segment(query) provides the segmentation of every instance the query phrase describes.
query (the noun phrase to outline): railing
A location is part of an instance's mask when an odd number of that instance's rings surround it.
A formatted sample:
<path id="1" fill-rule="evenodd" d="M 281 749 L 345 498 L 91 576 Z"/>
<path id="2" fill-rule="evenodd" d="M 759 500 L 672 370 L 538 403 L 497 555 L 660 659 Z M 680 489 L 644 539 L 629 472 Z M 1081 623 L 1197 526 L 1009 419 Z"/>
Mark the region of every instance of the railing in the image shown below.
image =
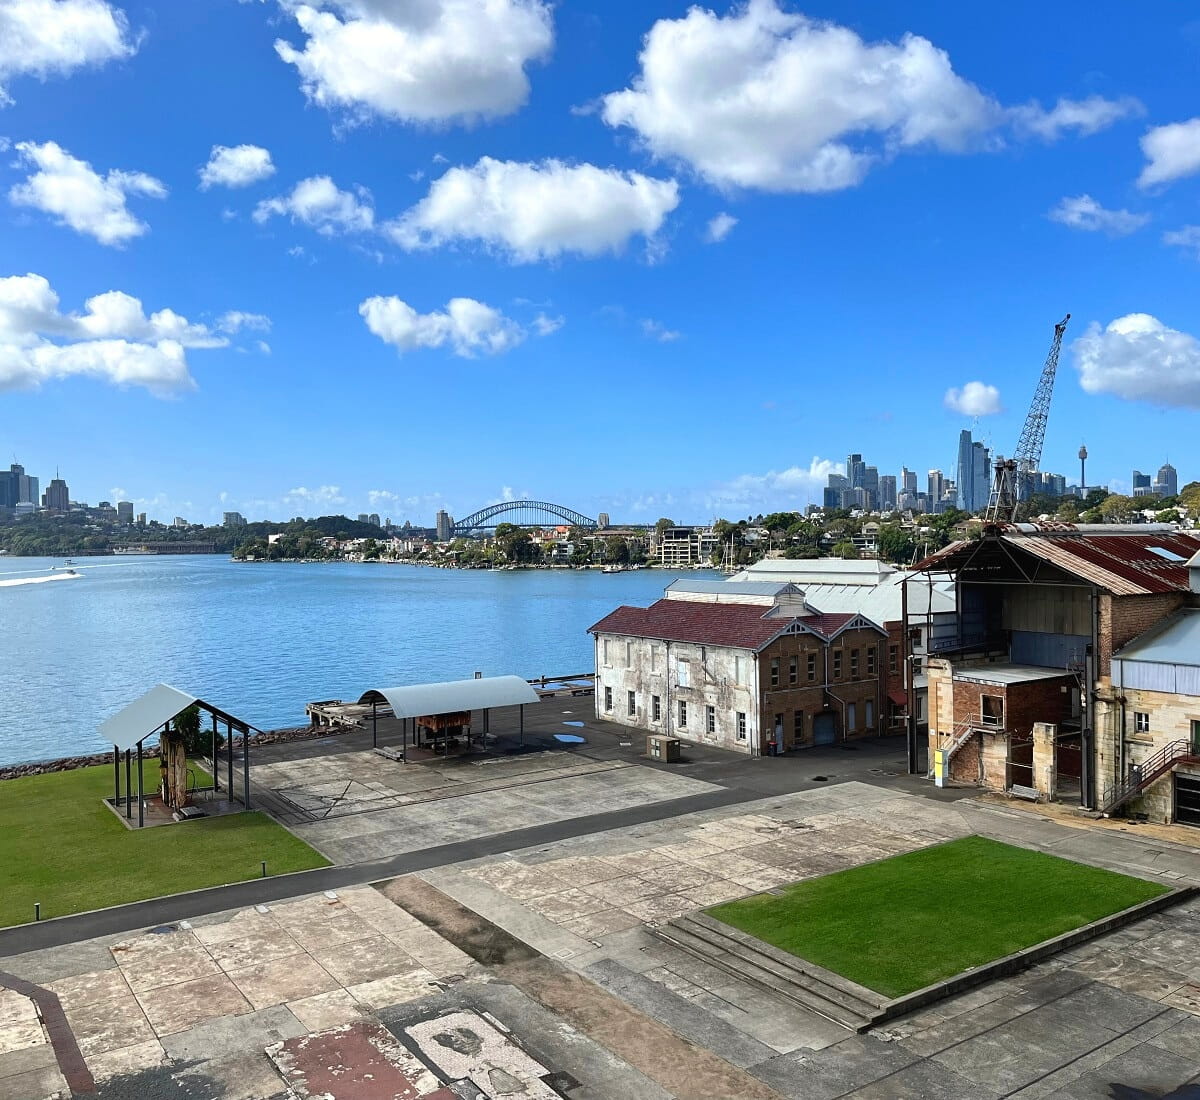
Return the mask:
<path id="1" fill-rule="evenodd" d="M 939 747 L 946 752 L 945 760 L 947 764 L 983 725 L 978 716 L 971 716 L 956 725 L 948 736 L 949 740 L 942 740 L 944 735 L 939 734 Z"/>
<path id="2" fill-rule="evenodd" d="M 1190 742 L 1184 739 L 1171 741 L 1147 760 L 1130 768 L 1131 774 L 1107 788 L 1100 800 L 1100 813 L 1109 814 L 1140 793 L 1178 763 L 1189 760 L 1200 760 L 1200 753 L 1195 752 Z"/>

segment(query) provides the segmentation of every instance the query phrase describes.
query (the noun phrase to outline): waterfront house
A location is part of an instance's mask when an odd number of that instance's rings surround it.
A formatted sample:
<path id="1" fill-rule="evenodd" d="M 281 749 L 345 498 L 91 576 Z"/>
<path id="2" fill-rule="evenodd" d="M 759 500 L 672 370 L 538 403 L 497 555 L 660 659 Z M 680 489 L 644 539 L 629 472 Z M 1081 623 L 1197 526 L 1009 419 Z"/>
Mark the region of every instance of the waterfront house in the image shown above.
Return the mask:
<path id="1" fill-rule="evenodd" d="M 756 755 L 761 755 L 878 734 L 883 720 L 887 631 L 859 613 L 826 614 L 811 605 L 797 585 L 775 582 L 676 581 L 650 608 L 621 606 L 590 628 L 596 647 L 596 716 L 633 728 Z"/>

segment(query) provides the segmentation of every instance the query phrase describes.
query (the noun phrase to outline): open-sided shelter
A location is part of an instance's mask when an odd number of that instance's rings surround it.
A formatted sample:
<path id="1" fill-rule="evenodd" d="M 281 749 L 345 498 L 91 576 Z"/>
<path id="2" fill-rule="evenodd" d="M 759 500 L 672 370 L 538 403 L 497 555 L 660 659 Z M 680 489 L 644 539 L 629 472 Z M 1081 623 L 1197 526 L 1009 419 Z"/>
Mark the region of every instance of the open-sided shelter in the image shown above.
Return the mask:
<path id="1" fill-rule="evenodd" d="M 389 688 L 370 689 L 360 697 L 359 703 L 372 705 L 373 743 L 377 744 L 377 726 L 380 705 L 390 708 L 392 717 L 401 720 L 404 727 L 404 759 L 406 759 L 410 733 L 415 744 L 426 742 L 440 743 L 447 755 L 452 737 L 463 737 L 469 747 L 472 736 L 472 712 L 483 711 L 483 720 L 480 737 L 487 733 L 488 711 L 499 707 L 518 706 L 520 731 L 524 733 L 524 705 L 539 702 L 540 696 L 528 682 L 519 676 L 509 675 Z"/>
<path id="2" fill-rule="evenodd" d="M 177 717 L 193 705 L 211 717 L 211 728 L 214 790 L 220 790 L 218 751 L 218 726 L 224 722 L 226 729 L 225 746 L 227 750 L 227 790 L 232 801 L 234 781 L 234 732 L 242 734 L 243 806 L 248 809 L 250 804 L 248 747 L 250 734 L 254 727 L 197 697 L 165 684 L 160 683 L 101 724 L 99 733 L 114 747 L 114 808 L 121 807 L 121 756 L 124 755 L 125 771 L 124 809 L 126 818 L 131 820 L 134 785 L 132 774 L 132 757 L 136 755 L 136 791 L 139 829 L 144 825 L 144 799 L 142 768 L 143 744 L 148 739 L 162 734 Z"/>

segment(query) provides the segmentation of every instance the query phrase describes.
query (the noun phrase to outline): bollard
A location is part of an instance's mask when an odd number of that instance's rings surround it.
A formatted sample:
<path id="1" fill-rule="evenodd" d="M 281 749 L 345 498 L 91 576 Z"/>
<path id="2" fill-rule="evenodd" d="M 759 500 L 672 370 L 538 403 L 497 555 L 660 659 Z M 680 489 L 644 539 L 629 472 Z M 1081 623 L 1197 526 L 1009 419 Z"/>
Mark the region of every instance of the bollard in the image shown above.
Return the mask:
<path id="1" fill-rule="evenodd" d="M 266 872 L 267 865 L 266 861 L 261 861 L 261 877 L 266 877 L 267 871 Z"/>
<path id="2" fill-rule="evenodd" d="M 35 902 L 35 921 L 40 921 L 40 902 Z"/>

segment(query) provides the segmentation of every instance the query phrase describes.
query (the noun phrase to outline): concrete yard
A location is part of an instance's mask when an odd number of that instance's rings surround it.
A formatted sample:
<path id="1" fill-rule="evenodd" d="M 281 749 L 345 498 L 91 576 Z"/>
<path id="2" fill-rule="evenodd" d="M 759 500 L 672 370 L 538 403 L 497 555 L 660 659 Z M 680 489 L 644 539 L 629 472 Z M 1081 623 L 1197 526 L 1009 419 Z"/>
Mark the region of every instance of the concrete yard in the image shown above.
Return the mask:
<path id="1" fill-rule="evenodd" d="M 74 1093 L 104 1100 L 265 1100 L 374 1097 L 387 1079 L 389 1096 L 643 1098 L 1021 1097 L 1095 1098 L 1160 1096 L 1200 1078 L 1200 903 L 1195 900 L 861 1036 L 698 960 L 649 934 L 653 925 L 719 900 L 974 832 L 1172 884 L 1200 882 L 1200 853 L 1168 843 L 1062 825 L 973 801 L 942 801 L 871 783 L 852 781 L 671 815 L 340 890 L 332 897 L 321 893 L 1 958 L 0 991 L 0 1100 L 66 1096 L 70 1054 L 22 989 L 25 982 L 58 996 L 80 1061 L 99 1091 Z M 526 794 L 569 779 L 519 786 Z"/>

